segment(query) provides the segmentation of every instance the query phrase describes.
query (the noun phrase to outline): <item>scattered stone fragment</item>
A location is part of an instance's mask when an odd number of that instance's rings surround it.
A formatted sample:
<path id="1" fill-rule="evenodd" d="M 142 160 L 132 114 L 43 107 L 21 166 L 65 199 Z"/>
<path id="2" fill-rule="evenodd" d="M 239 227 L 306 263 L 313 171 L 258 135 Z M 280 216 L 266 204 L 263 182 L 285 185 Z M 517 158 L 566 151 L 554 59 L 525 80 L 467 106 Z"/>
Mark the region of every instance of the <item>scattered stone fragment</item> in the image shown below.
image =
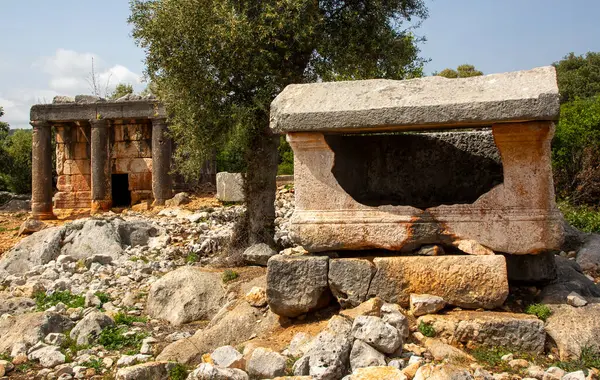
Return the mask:
<path id="1" fill-rule="evenodd" d="M 582 307 L 587 305 L 588 304 L 587 300 L 575 292 L 571 292 L 567 297 L 567 303 L 572 306 L 577 307 Z"/>
<path id="2" fill-rule="evenodd" d="M 187 380 L 248 380 L 249 378 L 247 374 L 243 371 L 239 369 L 225 368 L 220 368 L 210 364 L 206 363 L 202 363 L 188 376 Z"/>
<path id="3" fill-rule="evenodd" d="M 456 362 L 456 364 L 462 364 L 475 361 L 475 359 L 470 355 L 457 348 L 445 343 L 438 339 L 424 338 L 422 343 L 425 347 L 431 354 L 435 360 L 440 361 L 447 360 L 451 362 Z"/>
<path id="4" fill-rule="evenodd" d="M 39 312 L 35 313 L 24 314 L 8 318 L 0 318 L 0 348 L 0 352 L 6 352 L 12 350 L 14 344 L 20 344 L 33 345 L 42 340 L 49 334 L 53 332 L 60 333 L 70 330 L 74 324 L 71 320 L 55 312 Z"/>
<path id="5" fill-rule="evenodd" d="M 354 342 L 350 355 L 350 364 L 353 371 L 359 368 L 369 367 L 376 366 L 385 366 L 386 364 L 385 355 L 381 353 L 372 347 L 361 340 L 357 338 Z"/>
<path id="6" fill-rule="evenodd" d="M 147 308 L 148 315 L 154 318 L 164 319 L 175 325 L 179 325 L 193 321 L 212 318 L 225 303 L 225 291 L 222 286 L 221 274 L 201 270 L 191 267 L 182 267 L 167 274 L 152 284 L 148 295 Z"/>
<path id="7" fill-rule="evenodd" d="M 453 344 L 463 344 L 480 345 L 490 347 L 502 347 L 521 352 L 543 353 L 546 336 L 543 322 L 534 316 L 522 314 L 493 312 L 457 311 L 441 315 L 428 315 L 420 317 L 417 322 L 431 325 L 436 333 L 436 337 L 446 339 Z"/>
<path id="8" fill-rule="evenodd" d="M 562 379 L 566 372 L 560 368 L 556 367 L 551 367 L 546 370 L 546 371 L 543 376 L 543 380 L 558 380 Z"/>
<path id="9" fill-rule="evenodd" d="M 93 343 L 97 339 L 104 328 L 114 325 L 114 320 L 103 313 L 98 311 L 95 311 L 85 316 L 82 320 L 77 323 L 70 333 L 70 337 L 76 341 L 78 345 L 88 345 Z"/>
<path id="10" fill-rule="evenodd" d="M 243 258 L 247 264 L 254 265 L 267 266 L 268 260 L 274 256 L 278 253 L 268 245 L 263 243 L 258 243 L 260 244 L 255 244 L 247 248 L 243 253 Z"/>
<path id="11" fill-rule="evenodd" d="M 470 255 L 494 255 L 494 252 L 490 249 L 480 244 L 476 241 L 472 240 L 459 240 L 454 242 L 453 241 L 453 245 L 460 250 Z"/>
<path id="12" fill-rule="evenodd" d="M 426 294 L 410 294 L 410 308 L 414 316 L 416 317 L 428 314 L 434 314 L 443 309 L 446 305 L 446 303 L 442 297 Z"/>
<path id="13" fill-rule="evenodd" d="M 426 364 L 418 369 L 414 377 L 414 380 L 470 380 L 474 378 L 467 369 L 450 364 Z"/>
<path id="14" fill-rule="evenodd" d="M 60 352 L 59 347 L 55 346 L 46 346 L 35 350 L 28 355 L 28 360 L 39 360 L 40 366 L 47 368 L 53 368 L 58 365 L 65 363 L 66 358 L 64 354 Z"/>
<path id="15" fill-rule="evenodd" d="M 591 348 L 600 349 L 600 342 L 598 339 L 600 332 L 600 304 L 588 304 L 588 305 L 576 308 L 568 305 L 548 305 L 552 313 L 546 322 L 545 330 L 550 338 L 556 343 L 561 360 L 578 359 L 581 354 L 581 347 L 587 345 Z"/>
<path id="16" fill-rule="evenodd" d="M 231 346 L 224 346 L 218 348 L 211 354 L 211 358 L 214 364 L 217 366 L 225 368 L 232 368 L 245 369 L 245 361 L 242 354 L 233 347 Z"/>
<path id="17" fill-rule="evenodd" d="M 523 359 L 513 359 L 508 362 L 508 365 L 512 368 L 527 368 L 530 364 L 527 360 Z"/>
<path id="18" fill-rule="evenodd" d="M 330 293 L 328 285 L 328 258 L 324 256 L 290 256 L 276 255 L 269 260 L 267 274 L 267 297 L 270 309 L 275 313 L 282 316 L 295 317 L 328 306 L 330 299 Z"/>
<path id="19" fill-rule="evenodd" d="M 417 256 L 418 255 L 425 256 L 440 256 L 445 254 L 444 248 L 438 245 L 425 245 L 420 247 L 418 251 L 416 251 Z"/>
<path id="20" fill-rule="evenodd" d="M 29 235 L 42 230 L 46 228 L 47 226 L 45 223 L 39 220 L 35 219 L 27 219 L 26 221 L 22 223 L 19 229 L 18 234 L 20 236 L 25 235 Z"/>
<path id="21" fill-rule="evenodd" d="M 182 192 L 181 193 L 177 193 L 174 197 L 170 199 L 165 201 L 165 206 L 168 207 L 176 207 L 190 203 L 191 200 L 188 193 Z"/>
<path id="22" fill-rule="evenodd" d="M 395 327 L 403 338 L 404 339 L 408 338 L 410 333 L 409 324 L 408 318 L 403 314 L 403 310 L 399 305 L 395 304 L 385 303 L 381 308 L 381 316 L 383 321 Z"/>
<path id="23" fill-rule="evenodd" d="M 168 378 L 170 369 L 175 366 L 175 363 L 163 362 L 150 362 L 119 369 L 116 374 L 116 380 L 160 380 Z"/>
<path id="24" fill-rule="evenodd" d="M 251 305 L 255 307 L 263 307 L 267 305 L 267 301 L 266 292 L 263 288 L 259 287 L 254 287 L 246 294 L 245 298 L 248 302 Z"/>
<path id="25" fill-rule="evenodd" d="M 567 373 L 562 378 L 562 380 L 586 380 L 586 377 L 585 373 L 581 370 L 579 370 L 579 371 Z"/>
<path id="26" fill-rule="evenodd" d="M 312 341 L 312 337 L 308 334 L 303 332 L 298 332 L 300 333 L 295 334 L 290 343 L 288 350 L 289 354 L 295 357 L 301 357 L 309 351 L 310 345 Z"/>
<path id="27" fill-rule="evenodd" d="M 375 366 L 373 367 L 359 368 L 352 372 L 352 374 L 344 378 L 344 380 L 369 380 L 373 379 L 384 380 L 406 380 L 407 378 L 400 370 L 391 366 Z"/>
<path id="28" fill-rule="evenodd" d="M 340 311 L 340 315 L 346 316 L 351 319 L 354 319 L 359 316 L 371 316 L 382 317 L 382 308 L 384 304 L 382 300 L 378 297 L 374 297 L 362 303 L 358 306 L 351 309 L 344 309 Z"/>
<path id="29" fill-rule="evenodd" d="M 51 345 L 60 346 L 66 339 L 66 335 L 61 333 L 50 333 L 44 338 L 44 342 Z"/>
<path id="30" fill-rule="evenodd" d="M 286 359 L 283 355 L 268 349 L 258 347 L 260 348 L 255 349 L 247 363 L 246 368 L 249 376 L 257 378 L 271 378 L 284 375 L 286 368 Z"/>
<path id="31" fill-rule="evenodd" d="M 360 339 L 382 352 L 389 354 L 394 353 L 398 348 L 402 346 L 402 338 L 396 328 L 382 320 L 381 318 L 369 316 L 359 316 L 354 321 L 352 328 L 352 334 L 356 339 Z"/>

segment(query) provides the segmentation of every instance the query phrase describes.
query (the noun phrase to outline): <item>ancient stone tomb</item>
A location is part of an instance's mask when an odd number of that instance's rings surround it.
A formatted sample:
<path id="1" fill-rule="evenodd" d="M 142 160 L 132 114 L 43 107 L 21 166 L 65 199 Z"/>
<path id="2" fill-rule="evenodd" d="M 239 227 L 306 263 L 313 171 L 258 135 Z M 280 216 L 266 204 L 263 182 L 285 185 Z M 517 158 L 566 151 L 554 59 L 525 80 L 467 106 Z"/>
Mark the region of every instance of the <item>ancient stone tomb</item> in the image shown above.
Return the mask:
<path id="1" fill-rule="evenodd" d="M 559 97 L 554 67 L 543 67 L 531 70 L 463 79 L 432 77 L 402 81 L 378 80 L 290 85 L 273 101 L 271 113 L 271 127 L 275 132 L 286 133 L 295 155 L 296 208 L 292 220 L 292 230 L 298 243 L 311 253 L 335 251 L 340 260 L 349 257 L 346 267 L 330 260 L 328 287 L 355 303 L 374 296 L 406 304 L 410 293 L 437 293 L 455 306 L 495 308 L 501 305 L 508 292 L 505 255 L 538 255 L 559 248 L 563 238 L 561 215 L 556 208 L 550 159 L 550 145 L 559 111 Z M 343 273 L 362 281 L 364 288 L 348 290 L 348 284 L 335 285 L 344 277 Z M 439 250 L 427 249 L 432 243 L 442 246 L 449 255 L 441 256 Z M 369 256 L 370 260 L 355 260 L 360 256 Z M 416 255 L 420 251 L 432 257 Z"/>
<path id="2" fill-rule="evenodd" d="M 159 205 L 172 197 L 172 181 L 170 177 L 171 143 L 166 133 L 167 127 L 164 108 L 158 101 L 149 99 L 123 100 L 108 102 L 100 98 L 80 96 L 77 102 L 58 97 L 53 104 L 34 105 L 31 110 L 31 123 L 33 127 L 33 163 L 32 208 L 34 218 L 53 218 L 53 208 L 90 208 L 94 211 L 106 210 L 113 206 L 129 206 L 143 200 L 153 200 Z M 56 187 L 58 192 L 53 195 L 53 174 L 51 141 L 53 128 L 55 132 L 56 150 Z"/>

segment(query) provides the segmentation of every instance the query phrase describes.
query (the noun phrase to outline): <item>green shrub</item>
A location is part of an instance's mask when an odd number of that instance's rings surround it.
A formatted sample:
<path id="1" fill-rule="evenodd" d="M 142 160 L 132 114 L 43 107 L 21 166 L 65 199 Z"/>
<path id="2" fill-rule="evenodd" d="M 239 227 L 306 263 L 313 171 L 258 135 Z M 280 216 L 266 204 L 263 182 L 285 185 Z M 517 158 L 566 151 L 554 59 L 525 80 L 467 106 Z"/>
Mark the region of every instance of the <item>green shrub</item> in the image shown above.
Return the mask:
<path id="1" fill-rule="evenodd" d="M 553 365 L 562 369 L 568 372 L 573 372 L 577 371 L 582 370 L 587 374 L 588 369 L 593 368 L 600 368 L 600 351 L 596 348 L 589 346 L 584 346 L 581 350 L 580 358 L 577 360 L 568 361 L 564 361 L 553 363 Z"/>
<path id="2" fill-rule="evenodd" d="M 101 292 L 96 292 L 95 295 L 100 301 L 102 305 L 111 301 L 112 299 L 107 293 Z"/>
<path id="3" fill-rule="evenodd" d="M 114 316 L 114 320 L 117 325 L 125 325 L 130 326 L 135 322 L 147 323 L 147 318 L 143 317 L 129 315 L 123 312 L 119 312 Z"/>
<path id="4" fill-rule="evenodd" d="M 188 254 L 185 259 L 186 263 L 194 263 L 198 262 L 200 258 L 199 255 L 193 252 L 189 254 Z"/>
<path id="5" fill-rule="evenodd" d="M 175 363 L 169 370 L 169 380 L 184 380 L 187 378 L 189 370 L 183 365 L 179 363 Z"/>
<path id="6" fill-rule="evenodd" d="M 585 232 L 592 233 L 600 233 L 600 212 L 592 207 L 583 205 L 579 206 L 569 204 L 567 201 L 562 201 L 557 203 L 564 216 L 566 221 L 571 225 Z"/>
<path id="7" fill-rule="evenodd" d="M 239 274 L 236 272 L 232 270 L 228 269 L 229 270 L 225 270 L 222 275 L 222 281 L 225 283 L 231 282 L 239 277 Z"/>
<path id="8" fill-rule="evenodd" d="M 75 308 L 84 307 L 85 303 L 85 298 L 81 295 L 75 295 L 68 291 L 57 291 L 48 296 L 45 292 L 37 292 L 34 296 L 38 312 L 39 311 L 44 311 L 51 307 L 56 305 L 61 302 L 66 305 L 67 308 Z"/>
<path id="9" fill-rule="evenodd" d="M 437 334 L 434 328 L 431 324 L 423 323 L 425 322 L 421 321 L 418 326 L 418 329 L 420 333 L 427 337 L 433 337 Z"/>
<path id="10" fill-rule="evenodd" d="M 148 335 L 145 333 L 138 333 L 126 334 L 128 329 L 116 326 L 110 326 L 104 329 L 103 329 L 98 338 L 98 343 L 109 350 L 119 350 L 125 348 L 131 348 L 137 351 L 140 349 L 142 341 Z"/>
<path id="11" fill-rule="evenodd" d="M 103 361 L 100 359 L 89 359 L 91 360 L 81 363 L 82 366 L 95 369 L 98 374 L 102 369 L 103 367 Z"/>
<path id="12" fill-rule="evenodd" d="M 552 313 L 550 309 L 547 305 L 541 304 L 532 304 L 528 306 L 527 306 L 525 311 L 527 314 L 534 315 L 543 321 L 547 321 L 546 320 Z"/>
<path id="13" fill-rule="evenodd" d="M 280 144 L 278 149 L 279 155 L 278 175 L 294 175 L 294 159 L 293 152 L 290 145 L 283 136 L 280 139 Z"/>

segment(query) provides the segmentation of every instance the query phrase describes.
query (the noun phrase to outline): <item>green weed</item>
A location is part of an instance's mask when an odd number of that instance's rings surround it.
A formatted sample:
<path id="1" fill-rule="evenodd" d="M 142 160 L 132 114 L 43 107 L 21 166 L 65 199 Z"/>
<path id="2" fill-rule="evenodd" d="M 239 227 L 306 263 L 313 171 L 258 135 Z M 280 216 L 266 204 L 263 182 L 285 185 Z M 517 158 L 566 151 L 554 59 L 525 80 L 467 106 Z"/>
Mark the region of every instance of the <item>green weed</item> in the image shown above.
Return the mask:
<path id="1" fill-rule="evenodd" d="M 44 311 L 51 307 L 56 305 L 61 302 L 66 305 L 67 308 L 75 308 L 84 307 L 85 303 L 85 298 L 81 295 L 75 295 L 68 291 L 57 291 L 48 296 L 45 292 L 37 292 L 34 296 L 35 301 L 36 305 L 38 311 Z"/>
<path id="2" fill-rule="evenodd" d="M 228 269 L 229 270 L 225 270 L 222 275 L 222 281 L 225 283 L 231 282 L 239 277 L 239 274 L 236 272 L 232 270 Z"/>
<path id="3" fill-rule="evenodd" d="M 82 363 L 81 365 L 88 368 L 92 368 L 96 370 L 96 373 L 99 373 L 103 367 L 103 363 L 101 359 L 89 359 L 91 360 Z"/>
<path id="4" fill-rule="evenodd" d="M 577 371 L 582 370 L 587 374 L 587 370 L 591 368 L 600 368 L 600 350 L 589 346 L 585 346 L 581 348 L 581 354 L 579 360 L 559 362 L 552 364 L 568 372 L 573 372 Z"/>
<path id="5" fill-rule="evenodd" d="M 527 306 L 525 310 L 525 313 L 532 315 L 534 315 L 543 321 L 546 321 L 547 319 L 552 313 L 550 309 L 547 305 L 541 304 L 532 304 L 528 306 Z"/>
<path id="6" fill-rule="evenodd" d="M 188 254 L 185 260 L 187 264 L 188 263 L 194 263 L 198 262 L 200 258 L 198 255 L 198 254 L 191 252 L 193 253 Z"/>
<path id="7" fill-rule="evenodd" d="M 431 324 L 423 323 L 425 322 L 421 321 L 418 326 L 418 329 L 424 336 L 429 337 L 433 337 L 437 334 L 434 328 Z"/>
<path id="8" fill-rule="evenodd" d="M 146 323 L 148 318 L 130 315 L 129 315 L 123 312 L 119 312 L 114 316 L 114 320 L 117 325 L 125 325 L 129 326 L 133 325 L 133 323 L 137 322 Z"/>
<path id="9" fill-rule="evenodd" d="M 187 378 L 189 370 L 183 365 L 179 363 L 175 363 L 169 370 L 169 380 L 184 380 Z"/>
<path id="10" fill-rule="evenodd" d="M 567 201 L 562 201 L 557 203 L 558 205 L 568 223 L 582 231 L 590 233 L 600 233 L 600 211 L 588 206 L 578 206 L 569 204 Z"/>
<path id="11" fill-rule="evenodd" d="M 119 350 L 123 348 L 131 348 L 139 351 L 143 339 L 147 337 L 147 333 L 137 333 L 124 335 L 128 329 L 121 327 L 111 326 L 103 329 L 98 338 L 98 343 L 109 350 Z"/>

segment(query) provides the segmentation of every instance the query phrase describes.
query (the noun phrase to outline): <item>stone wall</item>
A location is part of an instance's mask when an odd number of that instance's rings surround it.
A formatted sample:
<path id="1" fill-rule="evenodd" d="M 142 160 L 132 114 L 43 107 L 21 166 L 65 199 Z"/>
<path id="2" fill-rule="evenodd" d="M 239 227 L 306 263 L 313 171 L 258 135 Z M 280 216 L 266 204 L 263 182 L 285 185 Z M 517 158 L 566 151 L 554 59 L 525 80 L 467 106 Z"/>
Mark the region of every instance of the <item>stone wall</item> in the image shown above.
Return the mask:
<path id="1" fill-rule="evenodd" d="M 90 207 L 91 198 L 90 145 L 91 128 L 89 124 L 81 126 L 73 125 L 56 126 L 56 147 L 57 193 L 54 198 L 56 208 L 85 208 Z"/>
<path id="2" fill-rule="evenodd" d="M 115 120 L 109 133 L 110 139 L 111 174 L 129 174 L 129 189 L 131 193 L 132 204 L 138 203 L 141 200 L 148 199 L 152 199 L 152 126 L 150 120 Z"/>

